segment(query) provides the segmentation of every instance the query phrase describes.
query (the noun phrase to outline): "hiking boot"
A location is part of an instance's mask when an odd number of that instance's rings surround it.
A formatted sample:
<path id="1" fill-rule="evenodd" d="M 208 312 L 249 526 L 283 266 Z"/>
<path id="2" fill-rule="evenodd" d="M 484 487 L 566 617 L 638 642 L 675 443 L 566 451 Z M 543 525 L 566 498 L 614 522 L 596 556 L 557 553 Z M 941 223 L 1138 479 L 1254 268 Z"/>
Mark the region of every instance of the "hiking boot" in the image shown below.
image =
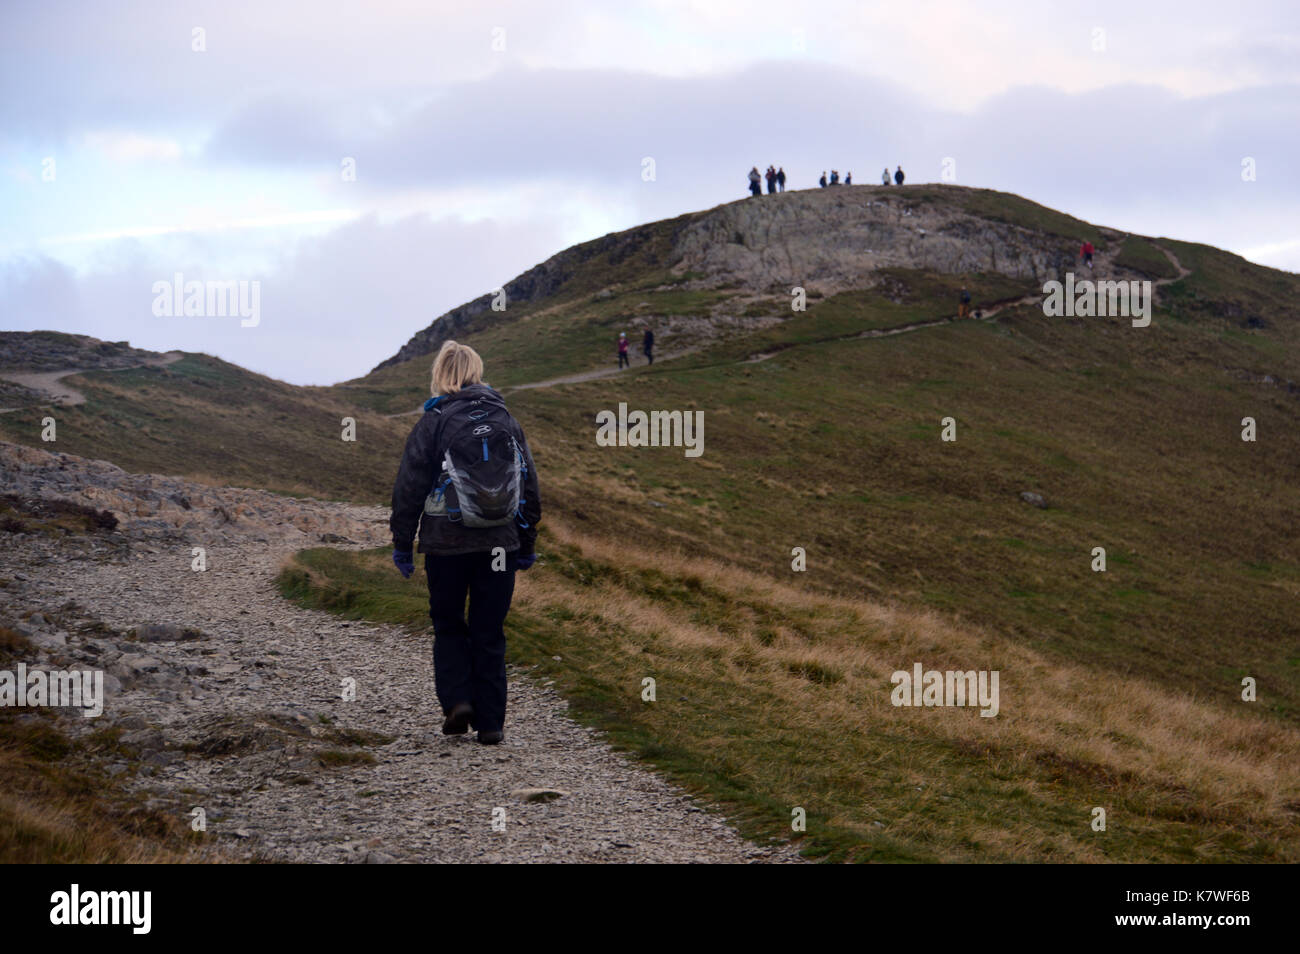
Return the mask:
<path id="1" fill-rule="evenodd" d="M 447 735 L 461 735 L 466 733 L 473 713 L 472 707 L 469 702 L 456 703 L 446 716 L 442 728 L 442 734 Z"/>
<path id="2" fill-rule="evenodd" d="M 499 730 L 493 731 L 478 731 L 476 738 L 478 743 L 486 745 L 495 745 L 501 743 L 504 737 L 503 731 Z"/>

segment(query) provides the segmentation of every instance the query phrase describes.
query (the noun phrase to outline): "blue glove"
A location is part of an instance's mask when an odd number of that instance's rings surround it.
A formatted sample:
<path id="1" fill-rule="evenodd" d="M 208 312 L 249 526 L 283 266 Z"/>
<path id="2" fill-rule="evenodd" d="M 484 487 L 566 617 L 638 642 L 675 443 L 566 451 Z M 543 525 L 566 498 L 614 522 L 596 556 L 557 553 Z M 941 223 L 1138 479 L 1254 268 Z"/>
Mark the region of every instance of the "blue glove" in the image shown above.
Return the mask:
<path id="1" fill-rule="evenodd" d="M 394 549 L 392 556 L 393 563 L 401 573 L 404 578 L 409 578 L 415 569 L 413 559 L 413 554 L 410 552 L 406 552 Z"/>
<path id="2" fill-rule="evenodd" d="M 525 554 L 520 553 L 516 555 L 514 562 L 516 570 L 525 571 L 532 567 L 536 560 L 536 552 Z"/>

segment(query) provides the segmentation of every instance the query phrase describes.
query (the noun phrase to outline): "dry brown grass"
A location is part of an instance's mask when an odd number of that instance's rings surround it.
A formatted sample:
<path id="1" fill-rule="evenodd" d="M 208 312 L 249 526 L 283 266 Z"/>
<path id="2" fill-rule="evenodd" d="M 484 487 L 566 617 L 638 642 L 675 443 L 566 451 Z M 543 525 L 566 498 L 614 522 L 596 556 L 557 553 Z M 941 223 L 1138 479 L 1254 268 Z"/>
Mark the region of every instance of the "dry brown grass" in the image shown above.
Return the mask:
<path id="1" fill-rule="evenodd" d="M 217 862 L 228 860 L 220 853 L 200 848 L 194 841 L 183 816 L 143 807 L 114 781 L 100 775 L 92 762 L 77 756 L 81 754 L 46 719 L 7 717 L 0 723 L 0 864 L 53 863 L 164 863 Z"/>
<path id="2" fill-rule="evenodd" d="M 719 694 L 751 700 L 749 718 L 820 746 L 820 757 L 839 761 L 839 771 L 854 772 L 855 741 L 879 735 L 940 742 L 943 749 L 1023 769 L 1020 783 L 1031 796 L 1046 783 L 1061 780 L 1096 794 L 1090 804 L 1113 805 L 1145 794 L 1197 821 L 1241 829 L 1286 832 L 1282 855 L 1297 860 L 1296 823 L 1300 794 L 1300 732 L 1252 710 L 1244 701 L 1237 710 L 1131 678 L 1044 656 L 996 633 L 921 610 L 826 596 L 720 564 L 672 553 L 638 551 L 622 542 L 584 536 L 554 518 L 547 524 L 554 537 L 598 563 L 695 581 L 714 599 L 726 593 L 726 627 L 701 621 L 695 608 L 631 590 L 611 578 L 576 587 L 565 575 L 521 575 L 516 605 L 536 614 L 564 610 L 585 639 L 612 641 L 611 654 L 626 660 L 624 677 L 634 687 L 643 673 L 653 673 L 661 686 L 697 682 L 702 673 L 716 673 Z M 890 701 L 890 674 L 918 662 L 935 670 L 1000 670 L 1001 710 L 994 719 L 960 708 L 895 708 Z M 975 826 L 968 835 L 1013 857 L 1042 858 L 1044 833 L 994 823 Z M 906 751 L 893 751 L 889 759 L 921 787 L 940 779 L 930 751 L 911 760 Z M 1055 850 L 1074 861 L 1098 860 L 1104 856 L 1087 839 L 1073 837 Z M 742 773 L 748 758 L 762 758 L 762 748 L 745 749 L 726 737 L 702 742 L 739 761 Z M 854 783 L 869 791 L 877 767 L 863 765 Z M 910 814 L 911 825 L 945 823 Z"/>

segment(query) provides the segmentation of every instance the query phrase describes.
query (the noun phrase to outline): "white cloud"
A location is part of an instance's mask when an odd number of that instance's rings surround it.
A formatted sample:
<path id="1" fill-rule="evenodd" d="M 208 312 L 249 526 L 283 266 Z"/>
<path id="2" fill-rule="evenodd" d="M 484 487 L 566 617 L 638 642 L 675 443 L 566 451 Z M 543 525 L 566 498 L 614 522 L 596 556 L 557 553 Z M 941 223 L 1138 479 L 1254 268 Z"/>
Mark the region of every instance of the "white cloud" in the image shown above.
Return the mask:
<path id="1" fill-rule="evenodd" d="M 259 229 L 344 222 L 356 218 L 360 213 L 347 209 L 328 209 L 287 212 L 264 216 L 233 219 L 225 218 L 205 218 L 172 225 L 146 226 L 122 226 L 94 232 L 54 236 L 41 240 L 40 245 L 44 247 L 55 247 L 79 243 L 108 241 L 127 238 L 143 238 L 191 232 L 217 232 L 234 230 Z"/>
<path id="2" fill-rule="evenodd" d="M 1291 271 L 1300 272 L 1300 238 L 1292 238 L 1238 250 L 1237 253 L 1252 261 L 1273 267 Z"/>
<path id="3" fill-rule="evenodd" d="M 86 133 L 83 138 L 84 146 L 100 153 L 109 159 L 117 162 L 166 161 L 179 159 L 183 153 L 180 143 L 173 139 L 126 132 L 101 131 Z"/>
<path id="4" fill-rule="evenodd" d="M 285 247 L 269 267 L 236 261 L 205 232 L 183 236 L 181 241 L 154 242 L 128 238 L 105 244 L 102 267 L 80 272 L 43 255 L 24 256 L 0 263 L 0 308 L 6 330 L 53 329 L 121 341 L 153 350 L 202 351 L 297 384 L 326 384 L 359 376 L 397 351 L 412 335 L 447 310 L 488 291 L 548 257 L 565 242 L 551 222 L 525 218 L 475 222 L 411 215 L 387 224 L 370 215 L 338 227 L 326 235 L 303 238 Z M 242 328 L 237 320 L 216 318 L 159 318 L 152 315 L 153 282 L 171 280 L 178 271 L 188 280 L 257 280 L 261 289 L 261 322 L 256 328 Z"/>

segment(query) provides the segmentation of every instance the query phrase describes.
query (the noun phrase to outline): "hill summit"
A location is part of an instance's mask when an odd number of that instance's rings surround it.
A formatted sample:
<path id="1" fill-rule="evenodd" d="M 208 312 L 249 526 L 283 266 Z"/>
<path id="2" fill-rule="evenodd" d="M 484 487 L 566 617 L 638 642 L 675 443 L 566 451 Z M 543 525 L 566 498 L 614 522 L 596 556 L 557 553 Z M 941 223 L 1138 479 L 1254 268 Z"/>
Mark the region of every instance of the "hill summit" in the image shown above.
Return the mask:
<path id="1" fill-rule="evenodd" d="M 612 288 L 641 275 L 658 274 L 681 290 L 728 290 L 732 311 L 756 296 L 787 295 L 797 286 L 820 296 L 877 286 L 889 269 L 917 269 L 945 275 L 984 273 L 1036 284 L 1060 276 L 1077 257 L 1080 243 L 1087 239 L 1100 247 L 1113 246 L 1125 236 L 1121 231 L 1098 227 L 1007 193 L 953 186 L 888 186 L 856 185 L 812 189 L 742 199 L 702 211 L 613 233 L 566 249 L 504 284 L 507 305 L 536 304 L 581 293 L 612 294 Z M 494 295 L 485 294 L 438 317 L 376 370 L 435 351 L 444 340 L 478 330 L 503 315 L 492 310 Z"/>

